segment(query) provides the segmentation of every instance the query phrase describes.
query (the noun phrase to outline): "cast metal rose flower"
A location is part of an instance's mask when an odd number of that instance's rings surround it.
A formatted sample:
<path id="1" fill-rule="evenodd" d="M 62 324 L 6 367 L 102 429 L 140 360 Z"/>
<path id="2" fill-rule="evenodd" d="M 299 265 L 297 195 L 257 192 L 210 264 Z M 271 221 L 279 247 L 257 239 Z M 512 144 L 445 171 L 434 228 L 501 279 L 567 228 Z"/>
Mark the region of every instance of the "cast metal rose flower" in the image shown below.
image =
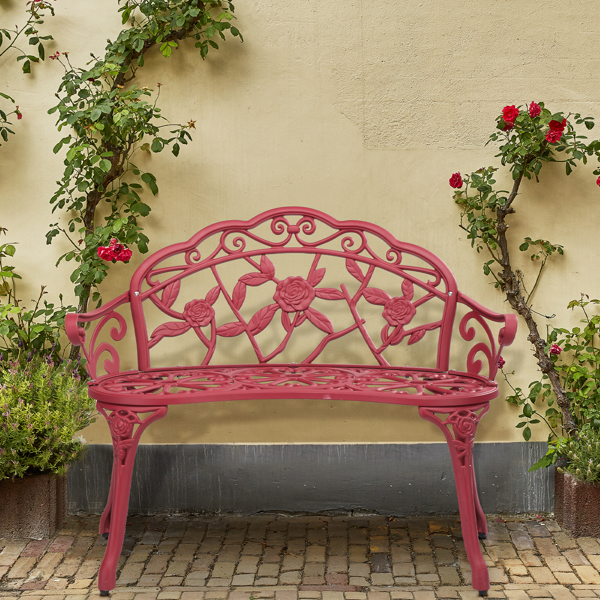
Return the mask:
<path id="1" fill-rule="evenodd" d="M 292 312 L 304 310 L 309 307 L 316 294 L 314 289 L 306 280 L 299 276 L 291 276 L 280 282 L 277 285 L 276 291 L 273 298 L 285 312 Z"/>
<path id="2" fill-rule="evenodd" d="M 395 326 L 408 324 L 414 316 L 416 312 L 414 305 L 405 297 L 392 297 L 384 304 L 383 316 L 391 326 Z"/>
<path id="3" fill-rule="evenodd" d="M 468 438 L 474 436 L 477 426 L 477 418 L 475 414 L 469 411 L 463 410 L 454 413 L 448 418 L 447 422 L 452 424 L 455 435 L 464 438 Z"/>
<path id="4" fill-rule="evenodd" d="M 122 437 L 129 437 L 131 433 L 133 425 L 127 418 L 119 415 L 112 419 L 112 433 L 117 436 Z"/>
<path id="5" fill-rule="evenodd" d="M 198 300 L 193 300 L 186 304 L 184 308 L 183 315 L 188 324 L 193 327 L 197 326 L 202 327 L 208 325 L 213 319 L 215 315 L 215 312 L 210 303 L 204 299 L 196 299 Z"/>

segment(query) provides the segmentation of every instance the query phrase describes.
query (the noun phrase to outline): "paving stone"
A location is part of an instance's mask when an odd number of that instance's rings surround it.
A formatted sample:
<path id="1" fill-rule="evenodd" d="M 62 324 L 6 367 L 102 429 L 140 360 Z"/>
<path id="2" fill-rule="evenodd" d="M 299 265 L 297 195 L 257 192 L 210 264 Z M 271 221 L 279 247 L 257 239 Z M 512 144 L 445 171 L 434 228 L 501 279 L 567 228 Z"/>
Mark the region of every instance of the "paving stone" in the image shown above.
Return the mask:
<path id="1" fill-rule="evenodd" d="M 571 536 L 566 533 L 561 531 L 553 534 L 554 540 L 557 546 L 561 551 L 571 549 L 576 549 L 578 546 L 576 541 Z"/>
<path id="2" fill-rule="evenodd" d="M 378 553 L 372 553 L 371 556 L 372 571 L 376 573 L 391 573 L 392 569 L 389 558 L 388 554 L 384 553 L 376 552 Z"/>
<path id="3" fill-rule="evenodd" d="M 575 572 L 584 584 L 600 584 L 600 575 L 596 569 L 592 566 L 582 565 L 584 566 L 575 565 L 574 568 Z"/>
<path id="4" fill-rule="evenodd" d="M 280 574 L 279 580 L 281 584 L 286 585 L 297 585 L 301 583 L 302 577 L 302 571 L 287 571 Z"/>
<path id="5" fill-rule="evenodd" d="M 535 538 L 534 543 L 540 553 L 544 556 L 560 556 L 560 552 L 554 543 L 553 538 Z"/>
<path id="6" fill-rule="evenodd" d="M 542 562 L 538 556 L 532 552 L 527 551 L 523 551 L 518 554 L 519 558 L 525 566 L 530 567 L 539 567 L 543 566 Z M 545 557 L 546 561 L 548 558 L 546 555 Z"/>
<path id="7" fill-rule="evenodd" d="M 14 565 L 7 574 L 7 578 L 14 579 L 25 578 L 32 569 L 37 561 L 37 557 L 25 557 L 21 558 L 18 558 Z"/>
<path id="8" fill-rule="evenodd" d="M 563 585 L 570 585 L 579 584 L 580 581 L 576 574 L 572 572 L 555 572 L 554 574 L 558 582 Z"/>
<path id="9" fill-rule="evenodd" d="M 306 552 L 306 563 L 313 562 L 325 562 L 325 556 L 326 548 L 323 546 L 318 546 L 315 545 L 307 547 Z"/>
<path id="10" fill-rule="evenodd" d="M 534 544 L 531 536 L 527 532 L 523 531 L 515 531 L 511 532 L 511 536 L 512 542 L 517 550 L 529 550 L 534 549 Z"/>
<path id="11" fill-rule="evenodd" d="M 246 556 L 241 558 L 236 567 L 236 573 L 241 574 L 253 574 L 257 572 L 258 566 L 257 568 L 259 558 L 252 556 Z M 289 558 L 285 556 L 284 560 L 285 562 L 285 558 Z"/>
<path id="12" fill-rule="evenodd" d="M 270 563 L 271 564 L 263 564 L 258 568 L 257 577 L 279 577 L 279 565 Z"/>
<path id="13" fill-rule="evenodd" d="M 457 569 L 453 567 L 438 566 L 438 571 L 439 577 L 442 585 L 460 585 L 460 577 Z"/>
<path id="14" fill-rule="evenodd" d="M 568 560 L 571 565 L 576 566 L 574 565 L 581 566 L 589 566 L 590 563 L 580 550 L 566 550 L 561 554 Z"/>
<path id="15" fill-rule="evenodd" d="M 509 579 L 504 570 L 504 569 L 496 567 L 489 567 L 488 570 L 491 584 L 501 584 L 508 583 Z"/>
<path id="16" fill-rule="evenodd" d="M 236 563 L 216 563 L 213 569 L 212 574 L 212 578 L 225 579 L 230 579 L 233 575 L 236 567 Z"/>
<path id="17" fill-rule="evenodd" d="M 349 560 L 354 563 L 359 562 L 367 562 L 367 550 L 366 546 L 349 546 Z"/>
<path id="18" fill-rule="evenodd" d="M 583 552 L 587 555 L 600 555 L 600 544 L 597 539 L 589 537 L 581 537 L 576 539 L 577 543 Z"/>
<path id="19" fill-rule="evenodd" d="M 550 585 L 545 587 L 549 590 L 552 596 L 555 600 L 573 600 L 575 597 L 567 588 L 561 585 Z"/>
<path id="20" fill-rule="evenodd" d="M 22 551 L 20 554 L 21 557 L 39 557 L 44 551 L 48 545 L 49 542 L 46 538 L 41 540 L 34 540 L 28 543 L 26 547 Z"/>
<path id="21" fill-rule="evenodd" d="M 373 585 L 380 585 L 385 586 L 394 585 L 394 579 L 391 573 L 371 573 L 371 581 Z"/>
<path id="22" fill-rule="evenodd" d="M 346 556 L 331 556 L 331 554 L 327 560 L 327 572 L 343 573 L 347 572 L 348 568 L 348 562 Z"/>
<path id="23" fill-rule="evenodd" d="M 550 569 L 546 567 L 530 567 L 529 571 L 535 582 L 541 584 L 554 584 L 558 582 Z"/>
<path id="24" fill-rule="evenodd" d="M 128 561 L 124 568 L 123 568 L 119 577 L 117 580 L 117 585 L 121 585 L 125 586 L 128 585 L 135 584 L 141 576 L 143 571 L 144 566 L 143 563 L 135 562 L 131 563 Z"/>
<path id="25" fill-rule="evenodd" d="M 415 577 L 415 569 L 413 563 L 394 563 L 392 568 L 392 572 L 395 577 Z"/>
<path id="26" fill-rule="evenodd" d="M 149 560 L 144 571 L 145 574 L 161 574 L 166 572 L 168 563 L 171 557 L 170 555 L 152 555 Z"/>

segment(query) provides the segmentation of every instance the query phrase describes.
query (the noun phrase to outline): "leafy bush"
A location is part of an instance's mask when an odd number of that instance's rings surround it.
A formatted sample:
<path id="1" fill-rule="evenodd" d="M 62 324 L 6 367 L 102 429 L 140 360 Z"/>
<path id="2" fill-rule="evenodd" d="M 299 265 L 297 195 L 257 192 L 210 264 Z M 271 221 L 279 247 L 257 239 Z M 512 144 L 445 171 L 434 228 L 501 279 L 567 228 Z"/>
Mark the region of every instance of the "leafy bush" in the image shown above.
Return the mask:
<path id="1" fill-rule="evenodd" d="M 80 366 L 78 362 L 53 360 L 50 354 L 40 355 L 34 350 L 16 360 L 8 361 L 0 353 L 0 411 L 2 416 L 0 430 L 0 480 L 35 473 L 64 473 L 67 466 L 79 458 L 84 450 L 84 440 L 73 436 L 94 421 L 93 412 L 94 404 L 87 394 L 87 386 L 79 374 Z"/>

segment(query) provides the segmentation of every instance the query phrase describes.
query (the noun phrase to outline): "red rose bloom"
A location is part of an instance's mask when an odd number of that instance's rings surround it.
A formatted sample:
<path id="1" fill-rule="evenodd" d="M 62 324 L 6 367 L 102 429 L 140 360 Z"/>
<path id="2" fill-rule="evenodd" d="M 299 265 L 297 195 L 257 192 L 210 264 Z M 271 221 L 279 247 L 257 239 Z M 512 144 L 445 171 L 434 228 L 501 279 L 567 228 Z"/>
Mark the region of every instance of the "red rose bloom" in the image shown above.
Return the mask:
<path id="1" fill-rule="evenodd" d="M 502 114 L 502 118 L 506 125 L 505 130 L 511 129 L 514 125 L 514 121 L 519 115 L 519 110 L 513 105 L 507 106 L 503 108 Z"/>
<path id="2" fill-rule="evenodd" d="M 597 185 L 599 185 L 600 187 L 600 177 L 598 177 L 598 179 L 596 181 Z"/>
<path id="3" fill-rule="evenodd" d="M 558 355 L 562 352 L 562 348 L 557 344 L 555 343 L 553 344 L 552 344 L 550 348 L 549 353 L 553 355 Z"/>
<path id="4" fill-rule="evenodd" d="M 390 325 L 395 326 L 408 324 L 412 319 L 417 311 L 414 306 L 406 297 L 394 297 L 386 301 L 383 312 L 383 316 Z"/>
<path id="5" fill-rule="evenodd" d="M 566 125 L 566 119 L 563 119 L 562 122 L 552 120 L 549 124 L 550 129 L 546 134 L 545 139 L 551 143 L 555 143 L 559 141 L 562 136 L 564 130 Z"/>
<path id="6" fill-rule="evenodd" d="M 533 102 L 529 105 L 529 114 L 532 119 L 535 118 L 541 114 L 541 108 L 537 103 Z"/>
<path id="7" fill-rule="evenodd" d="M 97 252 L 99 257 L 104 260 L 117 262 L 118 261 L 125 262 L 130 260 L 132 256 L 132 251 L 124 245 L 117 242 L 116 238 L 112 238 L 108 247 L 99 247 Z"/>
<path id="8" fill-rule="evenodd" d="M 449 181 L 451 187 L 454 188 L 461 188 L 463 184 L 463 181 L 461 176 L 460 173 L 456 173 L 451 176 L 451 177 Z"/>
<path id="9" fill-rule="evenodd" d="M 504 359 L 500 356 L 497 362 L 498 368 L 502 369 L 505 364 L 506 364 Z"/>
<path id="10" fill-rule="evenodd" d="M 203 327 L 209 324 L 213 319 L 215 315 L 215 312 L 211 305 L 204 299 L 193 300 L 186 304 L 184 308 L 183 315 L 187 323 L 192 327 L 197 326 Z"/>
<path id="11" fill-rule="evenodd" d="M 316 294 L 312 286 L 305 280 L 301 277 L 297 277 L 291 276 L 278 283 L 274 296 L 274 300 L 279 304 L 283 311 L 288 312 L 292 312 L 304 310 L 309 307 Z"/>

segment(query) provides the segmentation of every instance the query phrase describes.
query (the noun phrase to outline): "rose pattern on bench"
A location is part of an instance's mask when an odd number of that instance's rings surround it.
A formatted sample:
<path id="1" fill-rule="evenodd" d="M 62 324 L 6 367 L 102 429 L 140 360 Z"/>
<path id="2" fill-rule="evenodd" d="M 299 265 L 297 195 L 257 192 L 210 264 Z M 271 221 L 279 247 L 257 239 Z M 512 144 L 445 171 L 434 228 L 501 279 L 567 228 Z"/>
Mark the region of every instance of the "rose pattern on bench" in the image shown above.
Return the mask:
<path id="1" fill-rule="evenodd" d="M 356 260 L 346 258 L 346 270 L 362 284 L 354 295 L 350 296 L 346 286 L 342 284 L 341 289 L 317 287 L 326 274 L 326 268 L 317 268 L 321 256 L 316 253 L 307 277 L 290 276 L 280 281 L 275 275 L 275 266 L 266 254 L 262 254 L 258 263 L 252 258 L 245 259 L 258 271 L 248 273 L 239 278 L 230 296 L 215 266 L 211 268 L 218 286 L 210 290 L 204 299 L 196 299 L 186 304 L 182 314 L 171 309 L 179 293 L 180 287 L 179 279 L 164 287 L 160 301 L 155 293 L 151 298 L 163 311 L 179 320 L 161 325 L 152 332 L 149 342 L 150 349 L 163 338 L 177 336 L 193 329 L 208 350 L 202 365 L 208 364 L 215 350 L 217 336 L 234 337 L 246 332 L 260 363 L 268 362 L 284 350 L 293 331 L 307 320 L 327 335 L 320 343 L 302 362 L 312 362 L 332 339 L 336 339 L 358 329 L 380 365 L 390 366 L 382 354 L 387 347 L 397 345 L 408 335 L 409 346 L 422 339 L 426 332 L 441 327 L 441 321 L 434 321 L 406 331 L 404 327 L 411 322 L 419 305 L 433 298 L 435 294 L 431 292 L 414 301 L 414 283 L 406 277 L 401 283 L 402 296 L 393 296 L 381 289 L 368 286 L 375 271 L 374 265 L 369 266 L 366 275 Z M 343 300 L 348 304 L 355 323 L 346 329 L 336 332 L 330 319 L 311 305 L 315 298 L 330 300 Z M 245 301 L 247 286 L 258 287 L 268 282 L 275 283 L 274 302 L 258 310 L 249 321 L 245 320 L 240 311 Z M 382 305 L 382 316 L 385 323 L 380 332 L 382 344 L 377 347 L 364 326 L 365 321 L 358 313 L 357 304 L 362 298 L 373 305 Z M 255 337 L 269 326 L 278 310 L 281 310 L 281 323 L 286 333 L 278 347 L 268 355 L 263 354 Z M 221 292 L 238 320 L 229 322 L 216 327 L 214 305 Z M 205 334 L 201 328 L 211 326 L 210 335 Z"/>

